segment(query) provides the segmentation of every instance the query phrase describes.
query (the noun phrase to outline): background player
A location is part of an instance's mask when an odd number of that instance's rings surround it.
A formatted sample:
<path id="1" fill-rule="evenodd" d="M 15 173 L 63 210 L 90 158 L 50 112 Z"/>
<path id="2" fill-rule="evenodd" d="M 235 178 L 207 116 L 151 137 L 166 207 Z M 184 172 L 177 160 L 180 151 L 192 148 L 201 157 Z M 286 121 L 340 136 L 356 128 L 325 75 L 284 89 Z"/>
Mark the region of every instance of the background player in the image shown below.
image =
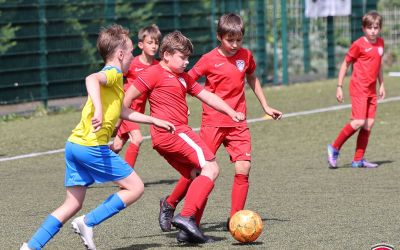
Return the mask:
<path id="1" fill-rule="evenodd" d="M 138 35 L 138 47 L 142 50 L 141 54 L 135 57 L 132 61 L 128 71 L 125 76 L 126 80 L 126 84 L 124 84 L 124 91 L 126 91 L 140 72 L 151 65 L 159 64 L 155 57 L 159 47 L 159 43 L 161 39 L 161 33 L 157 25 L 153 24 L 139 30 Z M 129 138 L 130 142 L 125 154 L 125 161 L 133 168 L 135 164 L 139 150 L 139 148 L 143 140 L 143 137 L 140 130 L 139 124 L 126 120 L 122 120 L 118 129 L 117 134 L 110 147 L 115 153 L 119 153 Z M 143 113 L 145 112 L 146 103 L 148 95 L 144 94 L 132 102 L 130 108 L 138 112 Z"/>
<path id="2" fill-rule="evenodd" d="M 374 124 L 377 105 L 376 81 L 378 80 L 380 84 L 379 91 L 379 98 L 383 99 L 385 96 L 385 92 L 382 69 L 382 59 L 384 51 L 384 40 L 379 35 L 382 25 L 382 18 L 379 13 L 375 11 L 371 11 L 364 15 L 362 19 L 362 29 L 365 35 L 353 42 L 341 66 L 338 77 L 338 83 L 336 93 L 337 102 L 343 102 L 343 92 L 342 88 L 345 75 L 350 65 L 354 65 L 349 87 L 352 109 L 350 122 L 345 125 L 333 143 L 327 146 L 329 168 L 337 168 L 337 159 L 342 145 L 359 129 L 357 140 L 355 154 L 352 163 L 352 167 L 357 168 L 363 167 L 370 168 L 376 168 L 378 164 L 368 162 L 364 157 L 371 130 Z"/>

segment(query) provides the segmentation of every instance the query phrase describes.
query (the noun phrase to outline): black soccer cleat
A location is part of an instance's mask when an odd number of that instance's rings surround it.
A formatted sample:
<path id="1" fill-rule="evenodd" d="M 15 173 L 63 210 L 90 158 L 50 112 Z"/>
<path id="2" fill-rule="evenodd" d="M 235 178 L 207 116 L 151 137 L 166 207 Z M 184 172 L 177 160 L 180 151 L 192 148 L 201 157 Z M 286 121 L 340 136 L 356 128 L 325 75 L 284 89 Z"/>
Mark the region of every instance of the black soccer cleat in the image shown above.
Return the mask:
<path id="1" fill-rule="evenodd" d="M 172 217 L 173 219 L 175 209 L 165 201 L 168 197 L 169 196 L 162 198 L 161 197 L 160 202 L 159 222 L 160 227 L 163 232 L 168 232 L 172 230 L 171 225 Z"/>
<path id="2" fill-rule="evenodd" d="M 205 236 L 201 230 L 198 227 L 193 217 L 184 217 L 179 214 L 175 216 L 174 216 L 171 223 L 177 228 L 178 228 L 184 231 L 189 235 L 191 240 L 197 243 L 207 243 L 207 242 L 210 238 Z"/>
<path id="3" fill-rule="evenodd" d="M 214 240 L 209 237 L 204 235 L 204 236 L 206 239 L 206 241 L 204 242 L 198 242 L 189 235 L 189 234 L 182 230 L 178 230 L 180 231 L 178 232 L 176 238 L 179 244 L 180 243 L 192 244 L 207 243 L 211 243 L 215 242 Z"/>

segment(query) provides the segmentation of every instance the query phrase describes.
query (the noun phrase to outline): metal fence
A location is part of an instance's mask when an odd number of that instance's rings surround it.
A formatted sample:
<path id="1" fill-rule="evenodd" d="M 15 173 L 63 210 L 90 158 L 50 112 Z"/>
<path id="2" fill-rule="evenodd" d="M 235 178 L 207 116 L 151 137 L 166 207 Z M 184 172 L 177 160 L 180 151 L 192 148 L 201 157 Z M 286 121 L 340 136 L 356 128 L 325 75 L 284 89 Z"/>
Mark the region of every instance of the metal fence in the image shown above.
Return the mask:
<path id="1" fill-rule="evenodd" d="M 195 49 L 189 68 L 205 53 L 217 46 L 216 33 L 216 25 L 219 15 L 228 12 L 236 12 L 241 14 L 246 23 L 245 46 L 253 51 L 257 62 L 257 73 L 264 84 L 280 84 L 317 77 L 327 77 L 336 75 L 337 68 L 354 36 L 361 32 L 360 17 L 367 9 L 364 0 L 353 0 L 353 14 L 349 17 L 333 17 L 314 19 L 305 18 L 304 14 L 305 0 L 144 0 L 0 0 L 0 87 L 0 104 L 9 104 L 40 100 L 46 104 L 48 99 L 63 98 L 86 95 L 84 76 L 100 68 L 102 63 L 94 45 L 100 28 L 113 22 L 118 23 L 130 29 L 133 41 L 137 43 L 136 32 L 143 26 L 156 23 L 164 34 L 177 29 L 192 39 Z M 383 35 L 394 56 L 399 53 L 399 10 L 394 9 L 382 11 L 385 21 Z M 372 3 L 368 8 L 376 8 L 376 1 Z M 396 61 L 396 56 L 391 60 Z"/>

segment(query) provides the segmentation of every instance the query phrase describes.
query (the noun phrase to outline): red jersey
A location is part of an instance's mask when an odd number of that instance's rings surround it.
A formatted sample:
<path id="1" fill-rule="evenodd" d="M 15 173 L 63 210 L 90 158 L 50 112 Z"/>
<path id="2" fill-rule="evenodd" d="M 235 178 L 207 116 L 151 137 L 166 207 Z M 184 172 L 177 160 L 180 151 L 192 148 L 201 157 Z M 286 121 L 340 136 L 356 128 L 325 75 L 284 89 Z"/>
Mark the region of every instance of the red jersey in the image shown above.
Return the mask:
<path id="1" fill-rule="evenodd" d="M 196 81 L 201 76 L 206 76 L 205 89 L 219 96 L 234 110 L 246 114 L 245 87 L 245 78 L 246 74 L 253 74 L 256 68 L 256 65 L 251 52 L 249 50 L 242 48 L 238 50 L 236 54 L 230 57 L 223 56 L 218 52 L 218 48 L 216 48 L 211 51 L 203 55 L 189 72 L 189 75 L 193 77 Z M 220 112 L 203 103 L 202 126 L 231 127 L 235 127 L 241 124 L 246 124 L 246 120 L 238 122 L 233 121 L 231 117 Z"/>
<path id="2" fill-rule="evenodd" d="M 128 72 L 125 75 L 127 81 L 124 87 L 125 92 L 137 77 L 140 72 L 148 67 L 152 65 L 155 65 L 159 63 L 157 60 L 153 60 L 152 64 L 151 65 L 147 65 L 142 63 L 139 58 L 141 56 L 136 56 L 132 61 L 129 68 Z M 130 107 L 132 109 L 138 112 L 143 113 L 144 113 L 146 105 L 147 96 L 146 94 L 142 94 L 141 96 L 133 101 Z"/>
<path id="3" fill-rule="evenodd" d="M 143 94 L 148 93 L 148 98 L 150 105 L 150 115 L 154 117 L 168 121 L 175 125 L 178 134 L 180 125 L 185 125 L 182 127 L 187 127 L 188 121 L 188 107 L 186 101 L 186 93 L 196 97 L 204 88 L 186 73 L 175 74 L 168 71 L 161 67 L 161 65 L 155 65 L 143 70 L 133 84 Z M 156 133 L 168 133 L 166 130 L 151 126 L 151 133 L 153 141 L 153 146 L 158 144 Z"/>
<path id="4" fill-rule="evenodd" d="M 370 43 L 364 36 L 353 42 L 346 56 L 345 61 L 353 63 L 353 70 L 350 82 L 350 96 L 356 96 L 369 97 L 376 96 L 376 83 L 380 70 L 384 49 L 384 40 L 378 36 L 376 43 Z"/>

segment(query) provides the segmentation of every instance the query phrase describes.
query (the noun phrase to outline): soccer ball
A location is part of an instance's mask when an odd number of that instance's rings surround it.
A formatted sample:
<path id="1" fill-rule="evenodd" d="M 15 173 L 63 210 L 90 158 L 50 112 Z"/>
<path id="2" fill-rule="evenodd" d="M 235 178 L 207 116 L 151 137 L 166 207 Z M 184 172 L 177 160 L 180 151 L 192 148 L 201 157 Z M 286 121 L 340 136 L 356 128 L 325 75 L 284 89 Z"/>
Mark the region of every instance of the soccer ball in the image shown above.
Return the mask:
<path id="1" fill-rule="evenodd" d="M 231 217 L 229 221 L 229 230 L 231 234 L 237 241 L 245 243 L 246 242 L 252 242 L 256 240 L 262 232 L 263 228 L 263 223 L 261 217 L 256 213 L 252 211 L 248 210 L 240 210 Z"/>

